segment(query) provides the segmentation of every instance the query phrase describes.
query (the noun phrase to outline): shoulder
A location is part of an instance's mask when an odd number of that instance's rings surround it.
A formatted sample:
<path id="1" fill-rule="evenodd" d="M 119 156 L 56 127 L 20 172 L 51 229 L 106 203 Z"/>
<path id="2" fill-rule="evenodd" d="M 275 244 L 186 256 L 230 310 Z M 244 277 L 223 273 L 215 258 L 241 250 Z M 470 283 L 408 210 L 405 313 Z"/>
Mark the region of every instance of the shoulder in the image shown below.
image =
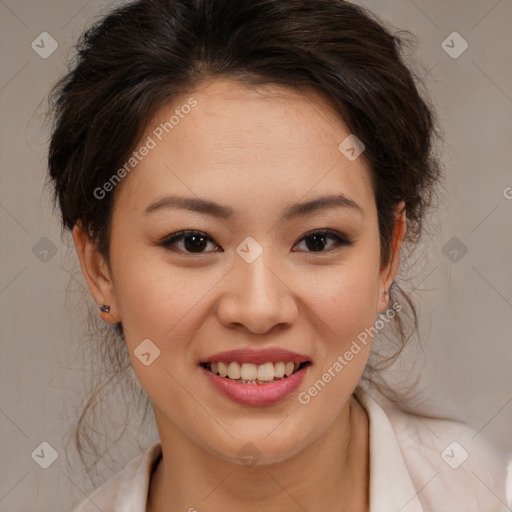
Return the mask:
<path id="1" fill-rule="evenodd" d="M 107 512 L 145 512 L 147 495 L 153 465 L 161 453 L 161 445 L 159 440 L 134 458 L 121 470 L 94 491 L 75 508 L 73 512 Z"/>
<path id="2" fill-rule="evenodd" d="M 420 415 L 405 411 L 391 404 L 379 405 L 370 397 L 366 401 L 373 401 L 373 408 L 380 408 L 385 414 L 390 423 L 404 461 L 424 512 L 450 511 L 479 512 L 496 512 L 507 511 L 506 481 L 507 465 L 507 455 L 499 453 L 483 434 L 460 422 Z"/>

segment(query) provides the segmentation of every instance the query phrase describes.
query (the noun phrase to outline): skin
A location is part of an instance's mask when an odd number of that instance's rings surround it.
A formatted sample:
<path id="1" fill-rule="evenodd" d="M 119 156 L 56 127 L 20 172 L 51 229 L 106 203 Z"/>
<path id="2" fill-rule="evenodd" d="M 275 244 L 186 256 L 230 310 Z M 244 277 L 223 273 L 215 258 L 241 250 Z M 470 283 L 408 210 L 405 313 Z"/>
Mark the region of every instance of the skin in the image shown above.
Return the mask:
<path id="1" fill-rule="evenodd" d="M 120 183 L 115 191 L 109 261 L 102 257 L 78 223 L 72 232 L 84 275 L 97 304 L 110 304 L 110 314 L 100 313 L 106 322 L 122 322 L 134 372 L 151 399 L 164 455 L 151 480 L 148 510 L 255 511 L 351 510 L 368 511 L 368 417 L 353 393 L 364 370 L 371 348 L 371 342 L 305 406 L 298 402 L 297 394 L 310 388 L 365 329 L 375 324 L 376 315 L 389 307 L 388 291 L 398 269 L 400 248 L 406 230 L 403 203 L 396 217 L 392 258 L 381 266 L 376 203 L 364 154 L 351 162 L 338 149 L 338 145 L 351 133 L 327 101 L 310 89 L 300 92 L 270 85 L 252 90 L 230 79 L 215 79 L 158 110 L 141 142 L 192 96 L 199 103 Z M 275 405 L 243 406 L 217 393 L 197 366 L 200 360 L 220 351 L 247 348 L 279 347 L 308 355 L 312 363 L 298 391 Z M 198 212 L 162 208 L 145 215 L 147 206 L 169 194 L 212 200 L 235 209 L 233 219 L 218 219 Z M 345 194 L 361 208 L 328 207 L 285 221 L 281 213 L 290 205 L 333 194 Z M 158 246 L 161 239 L 185 229 L 201 231 L 212 238 L 199 254 L 187 252 L 183 239 L 173 249 Z M 303 236 L 314 229 L 332 229 L 354 243 L 339 246 L 329 237 L 318 253 L 312 250 Z M 148 337 L 162 352 L 150 366 L 144 366 L 132 353 Z M 235 250 L 247 236 L 252 236 L 264 251 L 252 264 L 242 259 Z M 250 441 L 262 455 L 257 465 L 246 467 L 237 454 Z"/>

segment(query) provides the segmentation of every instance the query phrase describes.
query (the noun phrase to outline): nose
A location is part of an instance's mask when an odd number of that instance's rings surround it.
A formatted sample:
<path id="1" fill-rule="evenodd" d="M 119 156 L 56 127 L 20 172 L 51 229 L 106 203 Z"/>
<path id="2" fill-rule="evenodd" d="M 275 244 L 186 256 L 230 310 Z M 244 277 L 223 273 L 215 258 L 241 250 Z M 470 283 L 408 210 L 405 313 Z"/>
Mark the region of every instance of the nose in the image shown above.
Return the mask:
<path id="1" fill-rule="evenodd" d="M 291 326 L 296 320 L 298 316 L 297 302 L 292 287 L 293 283 L 288 283 L 275 265 L 271 268 L 265 260 L 264 253 L 252 263 L 248 263 L 241 259 L 235 263 L 235 267 L 228 273 L 223 284 L 224 289 L 217 305 L 216 313 L 219 320 L 225 327 L 242 329 L 259 334 L 267 333 L 274 329 L 281 329 Z"/>

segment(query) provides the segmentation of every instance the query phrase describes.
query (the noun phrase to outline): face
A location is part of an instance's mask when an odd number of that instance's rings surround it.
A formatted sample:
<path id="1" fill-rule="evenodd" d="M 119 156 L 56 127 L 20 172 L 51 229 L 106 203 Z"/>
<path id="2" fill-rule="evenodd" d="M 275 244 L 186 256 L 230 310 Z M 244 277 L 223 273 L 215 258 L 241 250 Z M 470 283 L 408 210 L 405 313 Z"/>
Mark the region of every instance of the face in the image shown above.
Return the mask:
<path id="1" fill-rule="evenodd" d="M 271 85 L 252 90 L 230 80 L 215 80 L 160 109 L 137 146 L 153 146 L 116 188 L 112 224 L 109 267 L 95 254 L 99 272 L 84 271 L 97 302 L 112 306 L 106 321 L 122 321 L 134 372 L 153 402 L 159 433 L 179 431 L 187 440 L 219 456 L 236 460 L 241 448 L 249 442 L 256 446 L 264 462 L 284 460 L 320 439 L 344 409 L 363 372 L 370 351 L 371 339 L 360 335 L 375 324 L 376 315 L 388 306 L 381 292 L 390 286 L 396 270 L 392 264 L 381 267 L 377 211 L 369 171 L 363 155 L 351 162 L 337 147 L 351 133 L 328 104 L 313 92 L 301 93 Z M 240 383 L 212 373 L 210 362 L 245 363 L 227 368 L 235 379 L 238 365 L 244 376 L 268 378 L 269 360 L 278 376 L 283 364 L 293 362 L 296 373 L 267 384 Z M 178 108 L 172 129 L 161 129 Z M 85 247 L 76 231 L 77 247 Z M 231 355 L 217 355 L 232 350 L 242 351 Z"/>

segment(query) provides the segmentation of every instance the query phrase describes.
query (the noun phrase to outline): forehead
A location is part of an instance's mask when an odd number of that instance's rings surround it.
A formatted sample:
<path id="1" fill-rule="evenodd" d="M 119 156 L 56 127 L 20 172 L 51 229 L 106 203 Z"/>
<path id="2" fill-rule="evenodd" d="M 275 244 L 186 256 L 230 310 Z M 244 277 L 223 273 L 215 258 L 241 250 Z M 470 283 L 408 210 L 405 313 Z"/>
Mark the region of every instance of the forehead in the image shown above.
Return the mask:
<path id="1" fill-rule="evenodd" d="M 273 152 L 277 158 L 284 150 L 306 151 L 313 156 L 312 149 L 324 140 L 323 146 L 336 143 L 340 133 L 349 134 L 349 130 L 329 102 L 312 88 L 298 90 L 273 84 L 268 84 L 257 86 L 248 86 L 237 81 L 226 79 L 217 79 L 206 83 L 162 108 L 148 127 L 157 126 L 168 118 L 169 111 L 179 110 L 191 96 L 197 101 L 197 105 L 186 120 L 183 126 L 174 133 L 177 144 L 188 138 L 192 133 L 198 143 L 204 142 L 207 146 L 222 149 L 242 148 L 246 154 L 249 150 Z"/>
<path id="2" fill-rule="evenodd" d="M 351 132 L 329 102 L 313 89 L 297 90 L 276 85 L 249 87 L 234 80 L 218 79 L 206 83 L 162 106 L 148 124 L 138 148 L 151 138 L 154 147 L 139 163 L 123 185 L 134 202 L 143 196 L 145 201 L 159 192 L 186 192 L 205 197 L 215 196 L 219 199 L 249 194 L 279 200 L 283 193 L 299 199 L 313 189 L 319 193 L 332 192 L 332 187 L 359 196 L 359 203 L 367 199 L 370 185 L 369 174 L 363 155 L 355 161 L 349 161 L 337 147 Z"/>

